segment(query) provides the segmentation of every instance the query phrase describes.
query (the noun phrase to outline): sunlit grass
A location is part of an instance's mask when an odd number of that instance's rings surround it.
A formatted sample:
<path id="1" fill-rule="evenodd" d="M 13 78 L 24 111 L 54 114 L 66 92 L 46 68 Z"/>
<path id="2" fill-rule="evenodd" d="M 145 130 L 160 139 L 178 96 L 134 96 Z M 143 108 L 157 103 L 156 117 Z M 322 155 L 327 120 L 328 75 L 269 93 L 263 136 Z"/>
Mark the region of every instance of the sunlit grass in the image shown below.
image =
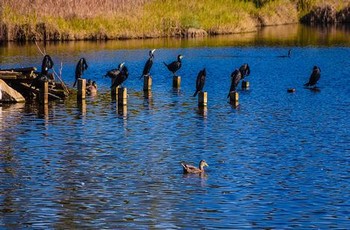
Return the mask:
<path id="1" fill-rule="evenodd" d="M 198 0 L 127 0 L 123 1 L 119 0 L 101 1 L 101 4 L 96 5 L 95 1 L 87 0 L 73 0 L 68 2 L 63 0 L 37 0 L 33 3 L 29 0 L 15 1 L 3 0 L 1 20 L 9 26 L 18 25 L 28 25 L 32 29 L 39 23 L 44 23 L 47 31 L 63 34 L 69 34 L 79 39 L 83 39 L 95 34 L 105 34 L 108 38 L 143 37 L 173 36 L 188 28 L 203 29 L 210 33 L 230 33 L 256 30 L 257 20 L 262 17 L 270 17 L 273 21 L 278 12 L 286 15 L 283 17 L 297 19 L 298 15 L 294 14 L 299 6 L 299 16 L 317 4 L 318 0 Z M 335 4 L 336 0 L 326 0 L 322 2 L 331 2 Z M 345 5 L 337 3 L 336 7 Z"/>

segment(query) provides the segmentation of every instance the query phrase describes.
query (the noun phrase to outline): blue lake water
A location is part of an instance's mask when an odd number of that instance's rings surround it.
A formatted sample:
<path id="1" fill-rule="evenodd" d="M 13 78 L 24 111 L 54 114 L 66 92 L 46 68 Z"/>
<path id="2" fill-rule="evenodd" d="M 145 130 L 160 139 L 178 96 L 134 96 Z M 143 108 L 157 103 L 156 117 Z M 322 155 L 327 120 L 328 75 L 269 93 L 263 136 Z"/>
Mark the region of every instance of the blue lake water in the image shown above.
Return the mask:
<path id="1" fill-rule="evenodd" d="M 134 229 L 309 229 L 350 228 L 350 124 L 348 120 L 350 109 L 350 42 L 348 38 L 337 40 L 339 32 L 322 32 L 317 36 L 311 31 L 308 36 L 298 39 L 302 35 L 278 38 L 278 33 L 269 38 L 248 34 L 243 38 L 235 36 L 190 40 L 160 40 L 97 42 L 75 42 L 50 44 L 44 48 L 55 62 L 55 69 L 58 73 L 62 62 L 62 79 L 71 87 L 74 81 L 74 68 L 80 57 L 85 57 L 90 65 L 83 77 L 97 81 L 99 91 L 97 97 L 87 97 L 84 104 L 77 103 L 74 96 L 63 102 L 50 102 L 47 109 L 34 104 L 0 105 L 0 228 L 15 229 L 31 228 Z M 10 44 L 1 48 L 0 68 L 31 66 L 40 67 L 42 57 L 34 44 L 20 45 Z M 129 69 L 130 75 L 124 86 L 128 88 L 128 106 L 123 112 L 111 101 L 109 90 L 110 80 L 102 77 L 108 70 L 116 67 L 122 61 Z M 233 108 L 226 99 L 230 86 L 230 73 L 244 63 L 249 63 L 252 74 L 246 79 L 251 83 L 248 91 L 239 90 L 239 108 Z M 153 77 L 152 96 L 146 99 L 143 92 L 143 81 L 139 79 L 150 48 L 156 48 L 154 65 L 151 71 Z M 205 90 L 208 94 L 208 106 L 204 111 L 197 108 L 197 99 L 193 97 L 197 73 L 205 67 L 207 71 Z M 184 54 L 183 65 L 178 74 L 182 77 L 181 88 L 178 92 L 172 89 L 172 77 L 162 62 L 172 62 L 178 54 Z M 184 161 L 197 165 L 202 158 L 210 165 L 203 176 L 183 175 L 180 162 Z M 320 66 L 322 72 L 318 92 L 304 89 L 303 84 L 307 82 L 314 65 Z M 292 48 L 292 58 L 279 58 L 287 53 Z M 287 88 L 296 88 L 296 93 L 287 93 Z"/>

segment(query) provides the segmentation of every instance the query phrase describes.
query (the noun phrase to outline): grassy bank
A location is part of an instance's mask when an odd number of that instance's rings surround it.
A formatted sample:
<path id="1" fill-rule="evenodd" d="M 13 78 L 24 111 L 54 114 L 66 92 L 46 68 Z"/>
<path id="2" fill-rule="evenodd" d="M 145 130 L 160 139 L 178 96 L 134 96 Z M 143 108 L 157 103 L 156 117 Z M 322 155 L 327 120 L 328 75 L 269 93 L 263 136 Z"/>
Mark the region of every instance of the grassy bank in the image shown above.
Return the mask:
<path id="1" fill-rule="evenodd" d="M 256 31 L 259 26 L 280 24 L 295 23 L 303 13 L 309 10 L 319 2 L 315 0 L 194 0 L 190 1 L 182 0 L 99 0 L 95 1 L 89 0 L 74 0 L 70 1 L 60 0 L 38 0 L 34 1 L 28 0 L 16 1 L 4 0 L 1 9 L 1 23 L 0 40 L 29 40 L 35 38 L 39 40 L 65 40 L 98 39 L 143 38 L 153 37 L 186 36 L 187 29 L 191 28 L 200 29 L 210 34 L 219 34 Z M 330 2 L 336 4 L 343 1 L 325 0 L 321 2 Z"/>

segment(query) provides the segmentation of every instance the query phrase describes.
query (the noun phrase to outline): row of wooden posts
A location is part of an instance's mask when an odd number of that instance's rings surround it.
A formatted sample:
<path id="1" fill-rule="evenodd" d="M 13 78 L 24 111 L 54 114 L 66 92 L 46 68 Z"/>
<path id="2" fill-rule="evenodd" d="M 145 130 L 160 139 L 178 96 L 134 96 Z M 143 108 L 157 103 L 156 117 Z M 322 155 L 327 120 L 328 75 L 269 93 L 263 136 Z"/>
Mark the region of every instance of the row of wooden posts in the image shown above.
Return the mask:
<path id="1" fill-rule="evenodd" d="M 111 90 L 111 97 L 112 101 L 118 101 L 118 106 L 123 106 L 127 105 L 127 88 L 121 87 L 117 87 Z M 80 101 L 86 99 L 86 79 L 78 79 L 78 83 L 77 100 Z M 49 100 L 48 99 L 48 82 L 43 82 L 43 85 L 40 91 L 39 101 L 43 104 L 47 104 Z M 198 92 L 198 107 L 206 107 L 208 102 L 208 96 L 207 92 Z M 239 106 L 239 95 L 237 91 L 233 91 L 229 93 L 230 105 Z M 144 76 L 144 84 L 143 91 L 151 91 L 152 87 L 152 76 Z M 181 76 L 173 76 L 173 88 L 177 89 L 180 88 L 181 80 Z M 242 85 L 242 89 L 249 89 L 249 82 L 243 80 Z"/>

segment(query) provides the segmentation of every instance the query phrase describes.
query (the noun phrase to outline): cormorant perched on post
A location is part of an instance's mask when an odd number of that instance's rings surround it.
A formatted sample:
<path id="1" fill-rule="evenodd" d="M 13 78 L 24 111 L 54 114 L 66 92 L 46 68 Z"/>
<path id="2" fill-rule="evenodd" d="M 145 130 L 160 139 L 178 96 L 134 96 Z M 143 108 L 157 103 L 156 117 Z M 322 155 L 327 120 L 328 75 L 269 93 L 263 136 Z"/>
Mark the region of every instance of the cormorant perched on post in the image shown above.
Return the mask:
<path id="1" fill-rule="evenodd" d="M 173 76 L 176 76 L 176 72 L 181 68 L 181 60 L 183 57 L 182 55 L 178 55 L 177 60 L 178 61 L 175 61 L 169 64 L 167 64 L 164 62 L 163 62 L 164 64 L 168 69 L 170 71 L 175 75 Z"/>
<path id="2" fill-rule="evenodd" d="M 227 97 L 227 99 L 230 95 L 230 92 L 235 91 L 236 91 L 236 88 L 238 84 L 242 77 L 242 75 L 240 71 L 238 70 L 240 69 L 235 69 L 231 74 L 231 84 L 229 93 Z"/>
<path id="3" fill-rule="evenodd" d="M 250 68 L 248 64 L 246 63 L 247 64 L 243 64 L 239 69 L 239 70 L 241 73 L 241 78 L 242 80 L 246 77 L 244 76 L 249 76 L 250 74 Z"/>
<path id="4" fill-rule="evenodd" d="M 140 79 L 144 76 L 148 76 L 150 75 L 150 71 L 153 64 L 154 53 L 156 49 L 152 49 L 154 50 L 150 50 L 149 53 L 149 58 L 146 62 L 143 70 L 142 77 L 141 75 Z"/>
<path id="5" fill-rule="evenodd" d="M 41 72 L 37 77 L 32 80 L 30 87 L 39 88 L 40 88 L 42 82 L 45 82 L 53 79 L 53 75 L 50 75 L 49 77 L 48 71 L 53 68 L 54 64 L 50 56 L 49 55 L 45 55 L 42 61 Z"/>
<path id="6" fill-rule="evenodd" d="M 308 82 L 305 84 L 304 85 L 304 86 L 311 87 L 311 86 L 315 86 L 319 79 L 320 79 L 321 71 L 319 67 L 314 65 L 313 70 L 310 77 Z"/>
<path id="7" fill-rule="evenodd" d="M 74 88 L 76 84 L 78 79 L 82 76 L 84 71 L 88 68 L 87 62 L 86 62 L 85 58 L 81 58 L 78 62 L 76 66 L 75 73 L 75 81 L 73 85 Z"/>
<path id="8" fill-rule="evenodd" d="M 196 90 L 193 96 L 194 97 L 196 96 L 198 92 L 202 91 L 203 88 L 205 83 L 206 77 L 206 70 L 205 68 L 199 72 L 197 76 L 196 83 Z"/>
<path id="9" fill-rule="evenodd" d="M 114 88 L 120 85 L 127 79 L 129 74 L 128 71 L 127 67 L 123 64 L 125 64 L 124 62 L 120 64 L 119 63 L 118 69 L 114 69 L 107 72 L 106 76 L 110 77 L 112 79 L 112 83 L 111 88 Z"/>
<path id="10" fill-rule="evenodd" d="M 45 55 L 42 62 L 41 70 L 41 74 L 43 75 L 47 75 L 48 71 L 48 70 L 53 68 L 54 64 L 50 56 L 49 55 Z"/>

